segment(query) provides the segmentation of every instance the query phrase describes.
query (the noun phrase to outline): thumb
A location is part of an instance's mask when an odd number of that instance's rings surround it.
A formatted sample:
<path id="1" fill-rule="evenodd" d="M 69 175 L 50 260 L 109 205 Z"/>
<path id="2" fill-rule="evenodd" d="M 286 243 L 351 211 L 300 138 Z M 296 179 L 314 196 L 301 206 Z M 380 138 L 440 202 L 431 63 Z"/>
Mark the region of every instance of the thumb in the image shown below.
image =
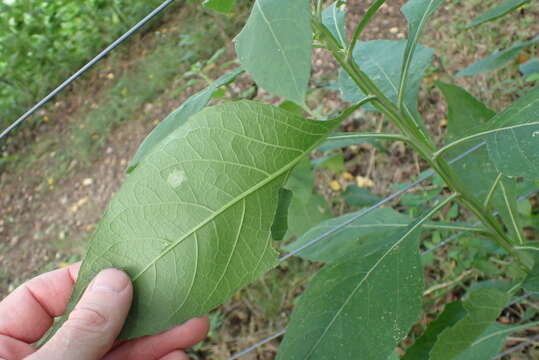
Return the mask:
<path id="1" fill-rule="evenodd" d="M 39 359 L 92 360 L 101 359 L 111 348 L 124 323 L 131 304 L 133 292 L 130 280 L 124 272 L 113 269 L 108 269 L 100 272 L 88 287 L 81 299 L 69 316 L 67 320 L 52 338 L 29 359 L 35 360 Z"/>

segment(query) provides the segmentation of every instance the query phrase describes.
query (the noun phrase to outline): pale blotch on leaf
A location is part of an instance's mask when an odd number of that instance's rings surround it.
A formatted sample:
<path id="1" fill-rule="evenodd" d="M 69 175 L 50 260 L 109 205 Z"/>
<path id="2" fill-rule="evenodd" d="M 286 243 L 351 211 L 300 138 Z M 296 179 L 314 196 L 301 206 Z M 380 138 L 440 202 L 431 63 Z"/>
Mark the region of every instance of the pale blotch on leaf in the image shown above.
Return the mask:
<path id="1" fill-rule="evenodd" d="M 534 133 L 533 131 L 532 137 L 534 137 L 539 136 L 539 131 L 535 131 Z"/>
<path id="2" fill-rule="evenodd" d="M 167 178 L 167 182 L 174 188 L 176 188 L 180 186 L 187 178 L 184 170 L 174 170 L 169 174 Z"/>

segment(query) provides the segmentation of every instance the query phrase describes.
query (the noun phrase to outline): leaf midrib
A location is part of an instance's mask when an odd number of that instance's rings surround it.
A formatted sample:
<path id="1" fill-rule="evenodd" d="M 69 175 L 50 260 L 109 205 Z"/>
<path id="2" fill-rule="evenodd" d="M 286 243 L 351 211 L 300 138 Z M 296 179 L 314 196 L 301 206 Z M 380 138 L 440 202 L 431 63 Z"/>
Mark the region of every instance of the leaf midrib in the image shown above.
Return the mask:
<path id="1" fill-rule="evenodd" d="M 294 86 L 296 90 L 297 94 L 301 96 L 301 92 L 299 88 L 298 83 L 295 72 L 293 70 L 289 60 L 287 56 L 286 57 L 286 52 L 274 31 L 260 4 L 260 0 L 257 0 L 255 3 L 265 23 L 266 23 L 271 34 L 280 49 L 279 53 L 280 52 L 288 68 L 288 71 L 293 80 Z"/>
<path id="2" fill-rule="evenodd" d="M 419 227 L 423 224 L 423 221 L 420 221 L 413 226 L 379 258 L 376 262 L 365 274 L 365 275 L 358 284 L 353 290 L 342 305 L 335 314 L 328 325 L 325 328 L 323 332 L 319 337 L 316 343 L 312 346 L 310 351 L 307 354 L 305 358 L 308 360 L 314 351 L 318 346 L 326 334 L 333 325 L 344 309 L 348 304 L 356 293 L 367 279 L 369 278 L 372 273 L 388 255 L 406 239 L 412 233 Z"/>
<path id="3" fill-rule="evenodd" d="M 240 194 L 226 204 L 179 239 L 167 247 L 136 275 L 131 279 L 134 282 L 156 263 L 185 240 L 233 206 L 240 201 L 246 198 L 256 191 L 262 188 L 282 175 L 292 168 L 298 163 L 309 153 L 321 143 L 329 134 L 335 125 L 330 127 L 326 131 L 324 137 L 324 133 L 320 134 L 320 139 L 316 141 L 312 145 L 286 165 L 246 191 Z"/>

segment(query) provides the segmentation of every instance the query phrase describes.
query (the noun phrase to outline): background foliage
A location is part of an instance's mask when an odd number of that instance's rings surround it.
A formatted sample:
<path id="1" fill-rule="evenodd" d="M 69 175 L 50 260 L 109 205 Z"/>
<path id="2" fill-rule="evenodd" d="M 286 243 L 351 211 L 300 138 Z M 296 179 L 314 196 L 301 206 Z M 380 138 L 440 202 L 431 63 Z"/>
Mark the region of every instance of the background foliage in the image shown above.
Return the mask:
<path id="1" fill-rule="evenodd" d="M 0 125 L 4 127 L 53 86 L 57 85 L 84 63 L 159 4 L 162 0 L 139 0 L 135 1 L 119 0 L 57 1 L 10 0 L 0 4 Z"/>

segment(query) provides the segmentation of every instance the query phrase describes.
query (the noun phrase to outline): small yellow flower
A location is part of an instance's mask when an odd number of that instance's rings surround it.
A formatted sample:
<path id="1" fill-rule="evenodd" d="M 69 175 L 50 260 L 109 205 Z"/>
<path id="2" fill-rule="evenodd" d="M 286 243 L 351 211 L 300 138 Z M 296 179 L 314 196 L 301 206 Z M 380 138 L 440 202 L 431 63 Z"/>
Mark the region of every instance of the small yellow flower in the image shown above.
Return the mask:
<path id="1" fill-rule="evenodd" d="M 343 171 L 342 177 L 343 179 L 348 181 L 353 179 L 354 178 L 352 174 L 346 171 L 344 173 Z"/>
<path id="2" fill-rule="evenodd" d="M 372 187 L 374 186 L 374 182 L 370 179 L 366 177 L 358 176 L 356 178 L 356 183 L 358 187 L 363 188 L 368 187 Z"/>
<path id="3" fill-rule="evenodd" d="M 341 190 L 341 186 L 339 182 L 334 180 L 334 181 L 331 182 L 330 185 L 333 191 L 337 191 L 336 192 Z"/>

